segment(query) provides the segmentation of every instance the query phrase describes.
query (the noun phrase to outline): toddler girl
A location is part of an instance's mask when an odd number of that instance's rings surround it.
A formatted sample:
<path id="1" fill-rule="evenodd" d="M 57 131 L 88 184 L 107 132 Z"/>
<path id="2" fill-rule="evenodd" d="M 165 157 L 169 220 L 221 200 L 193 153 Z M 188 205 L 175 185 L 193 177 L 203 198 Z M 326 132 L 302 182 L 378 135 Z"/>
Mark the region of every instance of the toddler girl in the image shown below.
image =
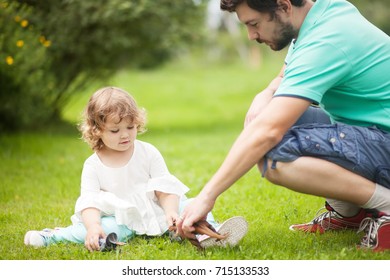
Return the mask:
<path id="1" fill-rule="evenodd" d="M 108 87 L 99 90 L 92 95 L 84 112 L 83 122 L 80 126 L 82 137 L 95 152 L 84 163 L 81 179 L 81 194 L 76 203 L 75 214 L 71 217 L 72 225 L 65 228 L 46 229 L 42 231 L 27 231 L 24 240 L 24 244 L 39 247 L 47 246 L 54 243 L 65 242 L 84 243 L 86 248 L 91 251 L 100 250 L 99 239 L 104 238 L 113 231 L 117 236 L 119 241 L 125 242 L 138 235 L 157 236 L 163 235 L 179 218 L 179 209 L 183 209 L 187 201 L 185 194 L 189 189 L 169 172 L 162 156 L 153 145 L 136 139 L 137 134 L 145 131 L 145 111 L 137 107 L 136 102 L 128 93 L 121 89 L 113 87 Z M 241 217 L 235 217 L 228 220 L 219 227 L 209 212 L 207 221 L 222 234 L 228 234 L 226 239 L 218 241 L 206 236 L 199 236 L 201 246 L 205 247 L 217 245 L 223 246 L 228 245 L 235 246 L 247 232 L 247 222 Z"/>

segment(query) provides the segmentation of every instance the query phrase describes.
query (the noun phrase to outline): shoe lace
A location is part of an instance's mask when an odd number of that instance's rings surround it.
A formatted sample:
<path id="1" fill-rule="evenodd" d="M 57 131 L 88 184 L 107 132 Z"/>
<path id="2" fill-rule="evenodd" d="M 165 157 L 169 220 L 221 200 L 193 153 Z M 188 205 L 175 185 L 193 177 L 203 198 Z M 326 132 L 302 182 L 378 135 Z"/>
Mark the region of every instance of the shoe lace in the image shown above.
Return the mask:
<path id="1" fill-rule="evenodd" d="M 47 246 L 50 242 L 50 241 L 54 234 L 57 229 L 57 228 L 54 229 L 46 228 L 39 232 L 39 233 L 42 238 L 44 242 L 44 245 Z"/>
<path id="2" fill-rule="evenodd" d="M 366 217 L 368 218 L 363 219 L 359 227 L 358 232 L 358 233 L 363 231 L 367 232 L 366 233 L 362 240 L 361 245 L 369 248 L 374 246 L 376 241 L 377 233 L 380 226 L 380 223 L 378 222 L 374 219 L 370 217 Z"/>
<path id="3" fill-rule="evenodd" d="M 315 216 L 316 216 L 312 221 L 313 224 L 318 224 L 325 229 L 329 229 L 330 227 L 332 215 L 336 213 L 331 213 L 334 211 L 330 211 L 324 207 L 317 211 Z M 324 223 L 324 221 L 327 221 L 327 223 Z M 326 212 L 323 212 L 324 211 Z M 322 212 L 324 213 L 321 213 Z"/>

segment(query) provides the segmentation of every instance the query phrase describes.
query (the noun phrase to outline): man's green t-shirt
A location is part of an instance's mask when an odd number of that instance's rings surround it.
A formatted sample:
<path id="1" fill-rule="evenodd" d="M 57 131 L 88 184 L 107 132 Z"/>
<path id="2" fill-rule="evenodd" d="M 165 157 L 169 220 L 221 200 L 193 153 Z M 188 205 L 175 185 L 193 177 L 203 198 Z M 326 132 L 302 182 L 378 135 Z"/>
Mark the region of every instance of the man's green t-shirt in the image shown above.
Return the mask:
<path id="1" fill-rule="evenodd" d="M 362 126 L 375 126 L 390 132 L 390 37 L 365 19 L 352 4 L 343 0 L 317 0 L 306 17 L 300 30 L 298 38 L 291 44 L 286 59 L 286 67 L 283 80 L 274 96 L 292 96 L 306 99 L 319 103 L 322 108 L 329 113 L 333 121 Z"/>

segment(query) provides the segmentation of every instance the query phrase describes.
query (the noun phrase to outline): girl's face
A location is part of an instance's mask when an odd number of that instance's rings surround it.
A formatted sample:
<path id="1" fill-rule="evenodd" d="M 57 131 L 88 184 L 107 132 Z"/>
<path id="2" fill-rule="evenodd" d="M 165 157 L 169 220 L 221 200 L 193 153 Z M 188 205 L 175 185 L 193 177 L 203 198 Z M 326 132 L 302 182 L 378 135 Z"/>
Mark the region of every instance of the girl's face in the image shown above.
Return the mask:
<path id="1" fill-rule="evenodd" d="M 105 123 L 105 126 L 102 132 L 101 139 L 105 145 L 105 149 L 117 151 L 127 151 L 128 149 L 133 147 L 137 134 L 137 126 L 132 123 L 130 117 L 122 119 L 119 123 L 119 117 L 108 117 Z"/>

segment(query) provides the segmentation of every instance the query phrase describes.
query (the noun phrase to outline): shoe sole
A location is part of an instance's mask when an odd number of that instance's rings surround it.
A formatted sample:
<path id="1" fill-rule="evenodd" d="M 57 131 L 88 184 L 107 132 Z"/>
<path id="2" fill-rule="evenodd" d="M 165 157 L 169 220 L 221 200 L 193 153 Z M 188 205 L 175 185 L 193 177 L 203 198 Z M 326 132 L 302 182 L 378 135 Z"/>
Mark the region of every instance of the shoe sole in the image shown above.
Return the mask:
<path id="1" fill-rule="evenodd" d="M 323 234 L 328 229 L 325 229 L 320 226 L 313 225 L 303 224 L 297 224 L 295 225 L 291 225 L 289 228 L 290 231 L 297 232 L 310 233 L 314 233 Z"/>
<path id="2" fill-rule="evenodd" d="M 237 217 L 233 217 L 225 221 L 218 229 L 218 233 L 222 235 L 228 236 L 224 239 L 219 239 L 212 237 L 207 237 L 199 242 L 202 248 L 214 247 L 216 246 L 221 247 L 225 247 L 229 246 L 232 247 L 237 245 L 240 241 L 246 234 L 248 230 L 248 223 L 243 217 L 239 216 Z"/>
<path id="3" fill-rule="evenodd" d="M 24 244 L 26 245 L 30 245 L 30 236 L 32 232 L 33 231 L 29 231 L 25 234 L 24 239 Z"/>
<path id="4" fill-rule="evenodd" d="M 317 224 L 312 224 L 308 223 L 304 224 L 296 224 L 289 226 L 289 230 L 296 232 L 315 233 L 323 234 L 327 231 L 335 231 L 354 230 L 358 230 L 359 226 L 360 225 L 349 223 L 345 223 L 342 225 L 335 222 L 322 221 L 324 222 Z"/>

